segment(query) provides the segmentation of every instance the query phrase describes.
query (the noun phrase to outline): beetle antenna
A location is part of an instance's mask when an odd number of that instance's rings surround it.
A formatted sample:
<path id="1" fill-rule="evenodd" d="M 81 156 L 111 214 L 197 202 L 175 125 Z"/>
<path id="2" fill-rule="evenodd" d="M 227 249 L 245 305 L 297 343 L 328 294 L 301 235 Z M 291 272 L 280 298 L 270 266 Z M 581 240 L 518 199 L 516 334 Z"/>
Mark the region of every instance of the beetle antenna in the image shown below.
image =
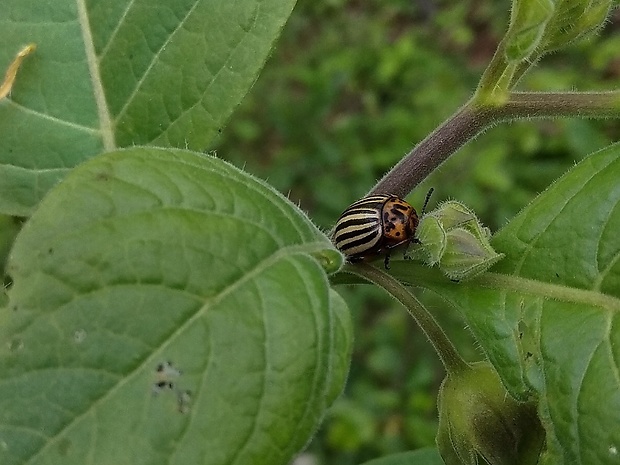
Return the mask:
<path id="1" fill-rule="evenodd" d="M 434 192 L 434 188 L 432 186 L 427 193 L 425 199 L 422 209 L 421 214 L 422 217 L 425 214 L 427 205 L 433 192 Z"/>

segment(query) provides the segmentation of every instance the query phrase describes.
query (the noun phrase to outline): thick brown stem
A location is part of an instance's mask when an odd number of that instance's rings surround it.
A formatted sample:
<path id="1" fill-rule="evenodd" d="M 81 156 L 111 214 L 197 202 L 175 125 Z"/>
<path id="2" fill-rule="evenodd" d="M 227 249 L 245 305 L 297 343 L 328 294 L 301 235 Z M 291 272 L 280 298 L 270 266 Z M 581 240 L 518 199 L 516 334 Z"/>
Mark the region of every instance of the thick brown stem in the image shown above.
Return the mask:
<path id="1" fill-rule="evenodd" d="M 415 147 L 379 181 L 369 194 L 386 193 L 404 197 L 452 154 L 483 131 L 501 122 L 532 118 L 575 117 L 597 118 L 620 117 L 620 91 L 612 92 L 564 92 L 550 93 L 516 92 L 510 93 L 506 101 L 496 105 L 480 105 L 475 99 L 471 100 Z"/>

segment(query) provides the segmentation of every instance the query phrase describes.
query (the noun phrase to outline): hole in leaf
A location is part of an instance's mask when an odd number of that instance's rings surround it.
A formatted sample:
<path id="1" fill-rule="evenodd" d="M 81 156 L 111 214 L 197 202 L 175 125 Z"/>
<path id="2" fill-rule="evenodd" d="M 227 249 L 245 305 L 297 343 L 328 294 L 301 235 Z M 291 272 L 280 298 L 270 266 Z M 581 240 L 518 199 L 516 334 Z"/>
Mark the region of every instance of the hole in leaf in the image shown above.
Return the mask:
<path id="1" fill-rule="evenodd" d="M 74 332 L 73 337 L 75 344 L 79 344 L 83 343 L 87 336 L 87 332 L 83 329 L 79 329 Z"/>

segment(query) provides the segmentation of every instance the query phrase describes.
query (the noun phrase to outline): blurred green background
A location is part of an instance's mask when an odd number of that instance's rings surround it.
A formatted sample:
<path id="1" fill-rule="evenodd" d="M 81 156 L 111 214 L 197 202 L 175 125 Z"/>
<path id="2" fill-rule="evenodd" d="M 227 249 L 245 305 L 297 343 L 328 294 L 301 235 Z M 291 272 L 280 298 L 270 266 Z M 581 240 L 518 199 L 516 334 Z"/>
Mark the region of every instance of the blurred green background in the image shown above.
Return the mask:
<path id="1" fill-rule="evenodd" d="M 469 98 L 508 24 L 510 2 L 418 0 L 299 0 L 265 69 L 213 147 L 217 155 L 265 179 L 300 205 L 321 228 L 328 229 L 347 205 L 364 195 L 391 166 Z M 345 394 L 334 405 L 300 463 L 316 465 L 355 465 L 386 454 L 433 445 L 436 426 L 436 394 L 444 372 L 435 354 L 408 315 L 380 291 L 366 287 L 339 289 L 349 303 L 355 323 L 355 351 Z M 494 127 L 463 148 L 419 186 L 408 199 L 419 209 L 429 186 L 436 189 L 429 207 L 445 199 L 458 199 L 474 209 L 485 225 L 494 231 L 503 226 L 542 190 L 582 158 L 620 138 L 620 122 L 613 120 L 592 121 L 569 119 L 524 122 Z M 617 12 L 598 37 L 548 56 L 519 85 L 522 90 L 594 90 L 620 88 L 620 16 Z M 446 310 L 439 299 L 427 295 L 426 303 L 469 361 L 482 357 L 460 317 Z"/>

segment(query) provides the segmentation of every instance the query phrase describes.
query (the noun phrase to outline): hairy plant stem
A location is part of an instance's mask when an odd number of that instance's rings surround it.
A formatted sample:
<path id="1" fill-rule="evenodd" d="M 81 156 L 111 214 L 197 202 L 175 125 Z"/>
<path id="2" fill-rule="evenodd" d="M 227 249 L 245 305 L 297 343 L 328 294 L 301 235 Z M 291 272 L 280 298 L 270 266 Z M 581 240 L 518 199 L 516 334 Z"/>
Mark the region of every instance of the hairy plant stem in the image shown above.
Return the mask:
<path id="1" fill-rule="evenodd" d="M 369 194 L 387 193 L 405 197 L 409 192 L 458 149 L 487 129 L 501 122 L 513 121 L 521 119 L 565 117 L 607 118 L 620 116 L 620 91 L 610 92 L 510 92 L 502 102 L 481 103 L 482 99 L 475 96 L 446 121 L 438 127 L 415 147 L 376 184 Z"/>
<path id="2" fill-rule="evenodd" d="M 345 265 L 342 272 L 353 274 L 373 283 L 382 288 L 402 304 L 424 333 L 429 341 L 433 346 L 449 375 L 459 373 L 468 369 L 469 365 L 463 359 L 445 333 L 433 317 L 422 304 L 409 290 L 406 286 L 385 272 L 367 263 L 360 263 L 353 265 Z"/>
<path id="3" fill-rule="evenodd" d="M 505 98 L 511 86 L 514 76 L 516 70 L 514 66 L 510 66 L 506 59 L 506 37 L 499 44 L 494 54 L 492 59 L 481 77 L 477 88 L 475 97 L 482 102 L 488 99 Z"/>

